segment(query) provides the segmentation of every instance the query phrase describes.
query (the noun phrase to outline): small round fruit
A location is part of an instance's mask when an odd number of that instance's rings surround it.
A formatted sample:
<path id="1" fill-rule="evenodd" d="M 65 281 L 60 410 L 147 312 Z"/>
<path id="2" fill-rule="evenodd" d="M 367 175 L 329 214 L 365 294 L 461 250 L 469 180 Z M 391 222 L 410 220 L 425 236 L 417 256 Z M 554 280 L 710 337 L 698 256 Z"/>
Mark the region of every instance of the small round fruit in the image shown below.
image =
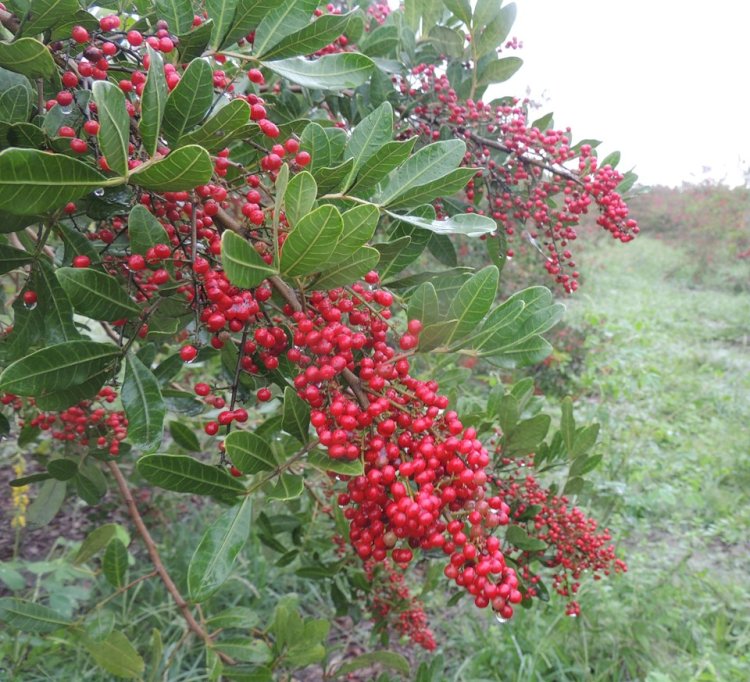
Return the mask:
<path id="1" fill-rule="evenodd" d="M 184 362 L 192 362 L 197 356 L 198 352 L 196 348 L 192 345 L 185 345 L 180 350 L 180 356 Z"/>

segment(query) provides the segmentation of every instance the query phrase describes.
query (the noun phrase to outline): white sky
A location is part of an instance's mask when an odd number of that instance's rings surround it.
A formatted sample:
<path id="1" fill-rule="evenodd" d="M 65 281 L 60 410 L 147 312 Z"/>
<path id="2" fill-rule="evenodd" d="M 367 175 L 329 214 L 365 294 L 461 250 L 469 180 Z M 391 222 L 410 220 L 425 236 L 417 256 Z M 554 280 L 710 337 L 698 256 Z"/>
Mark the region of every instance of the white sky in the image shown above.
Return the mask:
<path id="1" fill-rule="evenodd" d="M 548 99 L 540 114 L 554 110 L 556 128 L 571 126 L 575 142 L 583 137 L 604 140 L 599 152 L 622 151 L 621 171 L 635 167 L 641 183 L 674 185 L 711 179 L 733 186 L 743 182 L 742 170 L 750 167 L 750 4 L 741 0 L 618 0 L 517 0 L 517 20 L 511 33 L 523 41 L 523 49 L 515 53 L 526 62 L 516 76 L 501 86 L 502 94 L 524 96 L 528 86 L 533 99 Z"/>

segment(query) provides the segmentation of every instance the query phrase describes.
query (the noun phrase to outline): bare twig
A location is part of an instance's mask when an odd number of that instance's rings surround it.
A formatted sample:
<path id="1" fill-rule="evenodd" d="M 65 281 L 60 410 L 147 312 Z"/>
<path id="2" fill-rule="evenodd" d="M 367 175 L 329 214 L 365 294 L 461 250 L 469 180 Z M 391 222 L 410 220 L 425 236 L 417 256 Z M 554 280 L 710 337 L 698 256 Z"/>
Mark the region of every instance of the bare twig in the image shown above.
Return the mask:
<path id="1" fill-rule="evenodd" d="M 208 647 L 212 646 L 213 642 L 209 634 L 195 618 L 188 604 L 180 592 L 163 563 L 156 545 L 137 508 L 135 501 L 124 476 L 116 462 L 110 461 L 107 465 L 115 479 L 121 495 L 126 504 L 130 516 L 140 536 L 144 543 L 156 571 L 181 613 L 187 624 L 190 631 L 197 635 Z M 220 659 L 228 665 L 234 665 L 235 661 L 230 657 L 219 651 L 215 651 Z"/>

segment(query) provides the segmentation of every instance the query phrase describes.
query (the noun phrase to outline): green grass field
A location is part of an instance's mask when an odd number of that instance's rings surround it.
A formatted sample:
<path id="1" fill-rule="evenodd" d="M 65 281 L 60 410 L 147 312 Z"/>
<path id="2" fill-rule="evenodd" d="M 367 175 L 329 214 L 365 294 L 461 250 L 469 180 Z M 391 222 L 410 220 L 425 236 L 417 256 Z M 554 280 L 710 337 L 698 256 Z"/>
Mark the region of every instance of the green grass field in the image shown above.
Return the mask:
<path id="1" fill-rule="evenodd" d="M 719 288 L 695 288 L 695 267 L 686 254 L 654 238 L 642 237 L 627 246 L 601 245 L 589 249 L 580 268 L 588 275 L 582 289 L 570 303 L 566 324 L 586 330 L 584 370 L 573 382 L 578 414 L 603 423 L 598 452 L 605 455 L 591 509 L 607 521 L 630 567 L 626 575 L 586 587 L 582 600 L 583 614 L 578 620 L 562 617 L 560 602 L 501 624 L 465 613 L 464 619 L 452 621 L 447 659 L 454 663 L 449 680 L 646 680 L 650 682 L 750 680 L 750 495 L 750 297 L 733 286 L 722 289 L 720 271 L 704 278 Z"/>

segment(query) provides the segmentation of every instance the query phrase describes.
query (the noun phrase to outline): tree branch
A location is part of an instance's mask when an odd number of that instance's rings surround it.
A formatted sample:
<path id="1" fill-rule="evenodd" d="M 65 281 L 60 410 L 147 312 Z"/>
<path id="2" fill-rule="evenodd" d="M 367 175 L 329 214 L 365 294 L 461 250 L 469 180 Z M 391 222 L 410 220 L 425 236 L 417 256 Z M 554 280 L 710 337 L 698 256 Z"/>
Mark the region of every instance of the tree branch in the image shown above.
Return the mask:
<path id="1" fill-rule="evenodd" d="M 195 618 L 189 606 L 172 579 L 162 561 L 156 545 L 137 508 L 135 501 L 124 476 L 116 462 L 110 461 L 108 466 L 115 479 L 121 495 L 125 502 L 130 516 L 147 549 L 149 555 L 156 571 L 180 611 L 188 626 L 189 630 L 195 634 L 209 647 L 213 645 L 213 641 L 208 633 Z M 215 651 L 220 659 L 228 665 L 235 665 L 234 659 L 219 651 Z"/>

